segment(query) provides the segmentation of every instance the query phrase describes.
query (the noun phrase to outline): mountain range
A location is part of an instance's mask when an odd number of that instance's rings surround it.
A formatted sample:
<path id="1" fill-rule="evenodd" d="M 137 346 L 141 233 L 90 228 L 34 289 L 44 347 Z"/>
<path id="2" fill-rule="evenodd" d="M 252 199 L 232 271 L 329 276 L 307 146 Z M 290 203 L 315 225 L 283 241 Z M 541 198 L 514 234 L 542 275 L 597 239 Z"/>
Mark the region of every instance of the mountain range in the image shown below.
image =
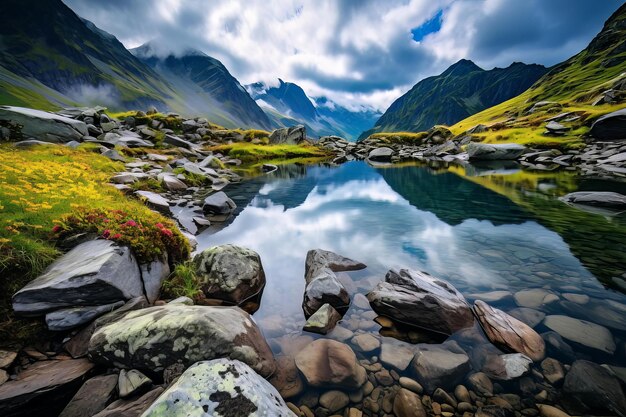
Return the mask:
<path id="1" fill-rule="evenodd" d="M 452 65 L 440 75 L 426 78 L 417 83 L 406 93 L 393 102 L 385 112 L 377 121 L 373 129 L 364 132 L 361 136 L 365 137 L 372 133 L 400 131 L 418 132 L 424 131 L 437 124 L 451 125 L 480 111 L 498 104 L 518 95 L 527 89 L 549 70 L 543 66 L 534 64 L 529 65 L 517 62 L 506 68 L 495 68 L 491 70 L 484 70 L 471 61 L 463 59 Z"/>

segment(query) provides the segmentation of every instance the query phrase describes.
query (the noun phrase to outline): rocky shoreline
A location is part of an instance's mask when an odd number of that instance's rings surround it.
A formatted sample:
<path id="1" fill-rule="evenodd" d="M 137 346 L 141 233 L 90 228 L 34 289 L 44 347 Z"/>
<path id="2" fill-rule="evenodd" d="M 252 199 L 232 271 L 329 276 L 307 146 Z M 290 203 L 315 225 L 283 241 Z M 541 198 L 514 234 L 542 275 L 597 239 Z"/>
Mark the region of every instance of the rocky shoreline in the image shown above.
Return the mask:
<path id="1" fill-rule="evenodd" d="M 366 268 L 365 264 L 322 249 L 313 249 L 307 254 L 302 305 L 306 331 L 331 337 L 301 335 L 288 340 L 289 348 L 276 357 L 252 315 L 258 308 L 266 280 L 260 256 L 250 249 L 225 244 L 198 253 L 191 262 L 201 284 L 199 298 L 160 299 L 160 289 L 173 268 L 166 255 L 149 263 L 139 263 L 130 250 L 106 240 L 88 236 L 66 241 L 68 252 L 13 297 L 14 310 L 24 316 L 45 316 L 46 325 L 58 335 L 45 346 L 0 351 L 0 411 L 1 415 L 120 416 L 198 415 L 359 416 L 532 416 L 555 417 L 602 412 L 626 417 L 623 369 L 579 359 L 566 364 L 552 357 L 573 342 L 613 355 L 619 347 L 602 326 L 554 314 L 538 320 L 554 331 L 539 335 L 533 328 L 533 302 L 547 303 L 547 293 L 516 294 L 521 315 L 514 317 L 479 300 L 472 305 L 450 283 L 420 271 L 392 270 L 364 297 L 348 288 L 336 274 Z M 176 220 L 192 245 L 197 232 L 228 220 L 237 206 L 223 190 L 229 183 L 243 180 L 233 169 L 241 160 L 204 150 L 204 146 L 245 140 L 241 133 L 213 128 L 208 121 L 168 115 L 183 131 L 178 134 L 157 119 L 144 126 L 131 116 L 121 123 L 110 119 L 101 109 L 67 109 L 61 115 L 1 107 L 0 120 L 15 120 L 2 125 L 2 138 L 19 138 L 18 148 L 55 143 L 73 147 L 85 142 L 94 144 L 109 159 L 124 161 L 126 170 L 110 178 L 115 187 L 143 201 L 147 206 Z M 533 169 L 579 169 L 583 175 L 621 177 L 626 144 L 595 141 L 582 151 L 532 151 L 519 146 L 478 144 L 469 134 L 456 138 L 444 128 L 435 128 L 418 147 L 372 138 L 353 144 L 337 137 L 322 137 L 316 144 L 330 153 L 335 164 L 363 158 L 374 164 L 425 160 L 464 164 L 471 159 L 516 160 Z M 364 332 L 338 337 L 342 317 L 353 302 L 367 311 L 367 321 L 383 326 L 382 334 L 400 339 L 426 331 L 439 343 L 409 345 Z M 129 163 L 114 146 L 154 148 L 157 141 L 177 150 L 176 156 L 147 152 Z M 269 144 L 298 144 L 308 141 L 303 127 L 276 130 L 269 137 Z M 566 197 L 574 203 L 625 206 L 624 199 L 596 195 Z M 168 191 L 134 190 L 133 184 L 148 180 L 159 181 Z M 467 351 L 468 341 L 479 341 L 481 348 Z M 203 186 L 190 185 L 190 179 L 201 177 Z M 263 171 L 270 172 L 276 167 L 264 164 Z"/>

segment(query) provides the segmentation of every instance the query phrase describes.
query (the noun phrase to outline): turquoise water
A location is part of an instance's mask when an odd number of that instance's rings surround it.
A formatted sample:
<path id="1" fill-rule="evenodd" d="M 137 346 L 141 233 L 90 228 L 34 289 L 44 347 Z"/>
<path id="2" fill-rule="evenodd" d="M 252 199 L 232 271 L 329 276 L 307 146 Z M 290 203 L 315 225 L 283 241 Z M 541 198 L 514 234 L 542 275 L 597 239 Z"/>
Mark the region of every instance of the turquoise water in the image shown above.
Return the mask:
<path id="1" fill-rule="evenodd" d="M 368 264 L 366 270 L 339 274 L 351 295 L 367 294 L 389 269 L 407 268 L 423 270 L 451 282 L 470 302 L 491 291 L 507 291 L 512 293 L 488 304 L 506 311 L 519 307 L 512 295 L 521 290 L 538 289 L 555 295 L 550 302 L 532 307 L 545 314 L 560 314 L 590 321 L 609 329 L 617 347 L 613 356 L 569 341 L 576 357 L 622 366 L 626 365 L 626 296 L 620 291 L 626 271 L 626 218 L 620 214 L 582 210 L 562 204 L 557 197 L 571 191 L 588 189 L 624 191 L 624 183 L 579 181 L 572 173 L 526 173 L 514 167 L 472 167 L 448 169 L 416 166 L 375 168 L 363 162 L 353 162 L 338 166 L 285 166 L 275 173 L 230 186 L 225 190 L 238 205 L 236 216 L 227 224 L 210 228 L 198 237 L 199 250 L 218 244 L 232 243 L 253 249 L 260 254 L 267 277 L 267 282 L 260 309 L 254 316 L 277 354 L 290 352 L 297 341 L 321 336 L 300 331 L 305 321 L 301 306 L 304 287 L 304 263 L 307 251 L 316 248 L 326 249 Z M 366 304 L 353 302 L 339 329 L 326 336 L 349 342 L 351 334 L 366 332 L 379 333 L 381 328 L 373 319 L 376 315 Z M 418 334 L 408 338 L 395 334 L 402 343 L 432 341 L 430 335 Z M 570 363 L 573 359 L 570 352 L 551 351 L 549 355 Z M 540 323 L 534 328 L 540 333 L 550 330 Z M 392 340 L 385 334 L 382 340 Z"/>

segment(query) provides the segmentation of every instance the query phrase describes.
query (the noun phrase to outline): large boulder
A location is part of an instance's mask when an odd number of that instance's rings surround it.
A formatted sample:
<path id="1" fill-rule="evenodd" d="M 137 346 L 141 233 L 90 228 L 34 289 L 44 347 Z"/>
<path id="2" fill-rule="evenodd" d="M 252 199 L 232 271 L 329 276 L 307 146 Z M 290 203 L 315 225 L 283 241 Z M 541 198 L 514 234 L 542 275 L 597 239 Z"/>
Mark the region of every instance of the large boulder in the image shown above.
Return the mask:
<path id="1" fill-rule="evenodd" d="M 393 154 L 393 150 L 391 148 L 387 147 L 380 147 L 374 149 L 370 151 L 368 155 L 368 159 L 374 161 L 379 161 L 383 162 L 390 161 Z"/>
<path id="2" fill-rule="evenodd" d="M 266 280 L 260 257 L 255 251 L 245 248 L 228 244 L 210 248 L 196 255 L 194 259 L 195 270 L 205 297 L 211 300 L 216 300 L 221 304 L 240 306 L 250 313 L 258 309 L 260 299 Z"/>
<path id="3" fill-rule="evenodd" d="M 274 358 L 268 345 L 252 318 L 244 311 L 236 307 L 223 307 L 189 306 L 181 304 L 169 304 L 130 312 L 117 321 L 98 328 L 91 338 L 89 345 L 89 356 L 97 363 L 124 368 L 133 368 L 158 372 L 171 365 L 180 363 L 187 367 L 198 361 L 220 358 L 228 358 L 240 360 L 248 364 L 265 378 L 275 371 Z"/>
<path id="4" fill-rule="evenodd" d="M 477 143 L 473 142 L 468 144 L 466 150 L 470 159 L 481 160 L 509 160 L 516 159 L 523 154 L 527 150 L 524 146 L 517 144 L 497 144 Z"/>
<path id="5" fill-rule="evenodd" d="M 309 385 L 326 389 L 331 388 L 341 388 L 351 390 L 355 390 L 361 387 L 367 380 L 367 374 L 365 370 L 359 363 L 353 350 L 347 345 L 340 342 L 329 339 L 319 339 L 307 345 L 299 352 L 295 358 L 296 365 L 305 378 Z"/>
<path id="6" fill-rule="evenodd" d="M 143 413 L 142 417 L 158 417 L 162 416 L 175 417 L 200 416 L 260 416 L 295 417 L 273 386 L 257 374 L 246 364 L 236 360 L 216 359 L 215 360 L 198 362 L 188 369 Z"/>
<path id="7" fill-rule="evenodd" d="M 565 378 L 562 397 L 566 410 L 573 415 L 604 415 L 615 414 L 622 417 L 626 417 L 626 398 L 619 381 L 604 368 L 592 362 L 584 360 L 577 360 L 572 365 Z"/>
<path id="8" fill-rule="evenodd" d="M 593 137 L 598 140 L 605 140 L 612 141 L 626 139 L 626 108 L 605 115 L 596 120 L 593 124 L 589 133 Z"/>
<path id="9" fill-rule="evenodd" d="M 620 194 L 615 192 L 599 191 L 592 192 L 584 191 L 568 193 L 559 199 L 567 204 L 576 205 L 582 205 L 602 207 L 619 210 L 626 209 L 626 195 Z"/>
<path id="10" fill-rule="evenodd" d="M 347 290 L 339 280 L 335 273 L 336 272 L 358 270 L 367 267 L 361 263 L 331 252 L 320 249 L 316 249 L 308 251 L 305 266 L 305 277 L 306 285 L 304 294 L 302 307 L 306 317 L 308 318 L 325 304 L 329 304 L 341 314 L 346 312 L 350 303 L 350 297 Z"/>
<path id="11" fill-rule="evenodd" d="M 32 138 L 45 142 L 58 143 L 65 143 L 73 141 L 80 141 L 89 134 L 87 126 L 84 122 L 55 114 L 43 111 L 20 107 L 4 106 L 0 106 L 0 125 L 9 128 L 12 137 L 16 140 Z"/>
<path id="12" fill-rule="evenodd" d="M 522 353 L 526 355 L 535 361 L 543 359 L 545 355 L 545 344 L 541 336 L 526 324 L 498 309 L 493 308 L 481 300 L 477 300 L 474 304 L 474 311 L 478 320 L 489 340 L 493 343 L 504 347 L 515 352 Z"/>
<path id="13" fill-rule="evenodd" d="M 472 311 L 461 293 L 456 290 L 450 283 L 432 276 L 425 272 L 403 269 L 398 272 L 390 270 L 385 277 L 385 282 L 380 282 L 367 296 L 371 306 L 376 313 L 411 326 L 416 326 L 434 332 L 450 335 L 458 330 L 471 326 L 474 322 Z"/>
<path id="14" fill-rule="evenodd" d="M 95 240 L 80 244 L 50 265 L 44 273 L 17 292 L 13 297 L 13 308 L 17 314 L 32 316 L 40 315 L 56 309 L 68 307 L 106 305 L 144 295 L 144 290 L 138 265 L 129 248 L 116 245 L 114 242 L 106 240 Z"/>
<path id="15" fill-rule="evenodd" d="M 272 132 L 269 137 L 269 144 L 298 144 L 306 140 L 306 128 L 302 125 L 297 125 L 287 128 L 283 128 L 277 129 Z"/>
<path id="16" fill-rule="evenodd" d="M 443 345 L 432 345 L 420 344 L 411 365 L 411 369 L 417 380 L 423 387 L 427 393 L 433 393 L 438 387 L 448 391 L 453 388 L 462 381 L 471 369 L 470 359 L 466 353 L 459 347 L 451 344 L 451 346 Z"/>
<path id="17" fill-rule="evenodd" d="M 17 379 L 6 382 L 0 386 L 0 415 L 9 416 L 57 415 L 50 409 L 55 406 L 45 399 L 54 398 L 56 404 L 63 403 L 64 398 L 68 401 L 81 385 L 87 375 L 95 365 L 86 359 L 75 359 L 77 360 L 41 361 L 33 364 L 19 374 Z M 56 413 L 62 411 L 57 409 Z"/>

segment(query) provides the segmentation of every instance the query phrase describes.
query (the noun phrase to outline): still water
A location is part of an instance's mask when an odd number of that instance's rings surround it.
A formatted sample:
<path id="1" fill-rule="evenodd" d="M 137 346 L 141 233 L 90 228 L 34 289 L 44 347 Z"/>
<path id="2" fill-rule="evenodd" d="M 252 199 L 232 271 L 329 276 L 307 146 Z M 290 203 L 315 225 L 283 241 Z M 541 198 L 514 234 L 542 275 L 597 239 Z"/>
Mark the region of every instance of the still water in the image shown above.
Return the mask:
<path id="1" fill-rule="evenodd" d="M 267 278 L 267 282 L 260 308 L 254 315 L 275 353 L 293 354 L 304 343 L 320 336 L 300 331 L 305 321 L 301 306 L 304 287 L 304 264 L 307 251 L 316 248 L 326 249 L 365 263 L 366 270 L 338 274 L 353 298 L 352 305 L 337 329 L 326 336 L 349 343 L 353 334 L 370 332 L 380 336 L 380 327 L 373 319 L 376 315 L 359 294 L 365 295 L 392 269 L 406 268 L 422 270 L 449 281 L 471 302 L 479 298 L 487 299 L 490 305 L 508 311 L 528 306 L 544 315 L 564 315 L 593 322 L 609 329 L 616 346 L 613 355 L 566 339 L 572 350 L 561 351 L 548 347 L 548 355 L 570 364 L 576 357 L 626 367 L 626 297 L 623 292 L 626 287 L 626 215 L 571 207 L 559 201 L 558 196 L 577 190 L 610 190 L 626 193 L 626 184 L 579 180 L 571 173 L 531 173 L 504 166 L 438 168 L 411 166 L 374 168 L 363 162 L 352 162 L 339 166 L 284 166 L 274 173 L 231 186 L 225 190 L 238 206 L 236 216 L 227 224 L 209 229 L 198 236 L 199 251 L 214 245 L 230 243 L 251 248 L 260 254 Z M 395 339 L 381 335 L 383 342 L 404 343 L 428 341 L 428 337 L 404 338 L 395 333 Z M 538 333 L 550 331 L 543 322 L 533 325 Z M 534 292 L 518 293 L 531 288 Z"/>

